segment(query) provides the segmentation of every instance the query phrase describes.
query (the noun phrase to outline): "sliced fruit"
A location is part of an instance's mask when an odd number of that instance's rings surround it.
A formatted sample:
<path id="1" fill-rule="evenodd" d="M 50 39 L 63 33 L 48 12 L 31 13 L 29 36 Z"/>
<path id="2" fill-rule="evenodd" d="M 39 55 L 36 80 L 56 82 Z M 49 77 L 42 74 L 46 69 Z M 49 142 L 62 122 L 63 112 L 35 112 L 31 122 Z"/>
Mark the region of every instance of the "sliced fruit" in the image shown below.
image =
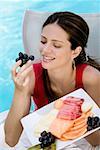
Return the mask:
<path id="1" fill-rule="evenodd" d="M 85 113 L 92 109 L 93 105 L 92 103 L 84 101 L 82 105 L 81 104 L 81 109 L 83 113 Z"/>
<path id="2" fill-rule="evenodd" d="M 82 113 L 82 115 L 78 118 L 74 120 L 74 123 L 77 124 L 84 121 L 86 117 L 86 114 Z"/>
<path id="3" fill-rule="evenodd" d="M 85 127 L 78 130 L 73 131 L 69 131 L 63 134 L 62 137 L 62 138 L 71 140 L 79 137 L 83 135 L 87 130 L 87 126 L 83 126 Z"/>
<path id="4" fill-rule="evenodd" d="M 74 122 L 70 120 L 67 120 L 56 118 L 52 123 L 49 129 L 50 132 L 55 136 L 59 138 L 63 135 L 62 134 L 69 130 L 71 130 L 69 129 L 73 126 Z"/>
<path id="5" fill-rule="evenodd" d="M 56 100 L 54 104 L 54 106 L 56 109 L 60 109 L 63 105 L 63 101 L 60 97 L 60 99 Z"/>
<path id="6" fill-rule="evenodd" d="M 81 123 L 82 124 L 76 125 L 76 124 L 69 130 L 72 131 L 78 130 L 84 128 L 87 124 L 87 122 L 85 121 Z"/>

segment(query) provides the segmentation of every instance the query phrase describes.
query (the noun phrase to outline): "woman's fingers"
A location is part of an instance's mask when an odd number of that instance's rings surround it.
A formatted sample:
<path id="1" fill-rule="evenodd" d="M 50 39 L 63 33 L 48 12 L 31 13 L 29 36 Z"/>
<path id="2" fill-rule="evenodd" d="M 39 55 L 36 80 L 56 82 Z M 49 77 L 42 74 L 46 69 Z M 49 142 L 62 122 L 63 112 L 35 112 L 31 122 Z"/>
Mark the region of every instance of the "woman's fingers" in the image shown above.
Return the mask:
<path id="1" fill-rule="evenodd" d="M 22 84 L 26 83 L 28 76 L 29 73 L 31 73 L 29 72 L 33 70 L 33 66 L 31 66 L 27 68 L 20 74 L 20 76 L 17 75 L 15 79 L 15 82 L 16 80 L 17 84 L 22 85 L 24 85 Z M 26 85 L 27 84 L 25 84 L 25 85 Z"/>
<path id="2" fill-rule="evenodd" d="M 14 81 L 17 85 L 21 85 L 25 84 L 24 87 L 26 85 L 28 80 L 26 79 L 28 79 L 28 75 L 31 70 L 33 70 L 33 68 L 32 61 L 30 60 L 24 65 L 23 66 L 19 68 L 19 67 L 21 64 L 21 60 L 17 61 L 16 63 L 12 68 L 12 77 Z"/>
<path id="3" fill-rule="evenodd" d="M 32 65 L 30 66 L 23 71 L 20 75 L 20 78 L 24 78 L 28 75 L 31 70 L 33 70 L 33 66 Z"/>
<path id="4" fill-rule="evenodd" d="M 12 77 L 15 77 L 17 73 L 16 74 L 16 70 L 21 64 L 21 60 L 19 60 L 19 62 L 18 60 L 14 66 L 13 66 L 11 71 L 12 73 Z"/>
<path id="5" fill-rule="evenodd" d="M 20 76 L 21 73 L 25 70 L 32 65 L 32 61 L 30 59 L 26 64 L 22 66 L 18 72 L 18 76 Z"/>

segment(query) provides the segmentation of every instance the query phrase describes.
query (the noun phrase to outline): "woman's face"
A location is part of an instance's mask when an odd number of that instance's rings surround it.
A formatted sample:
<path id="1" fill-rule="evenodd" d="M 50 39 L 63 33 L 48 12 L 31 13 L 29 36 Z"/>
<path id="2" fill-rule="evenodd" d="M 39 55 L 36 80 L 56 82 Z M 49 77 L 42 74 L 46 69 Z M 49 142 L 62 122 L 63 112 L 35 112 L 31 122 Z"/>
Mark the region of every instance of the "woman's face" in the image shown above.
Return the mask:
<path id="1" fill-rule="evenodd" d="M 72 65 L 72 59 L 73 61 L 72 55 L 71 44 L 68 40 L 68 35 L 60 26 L 55 23 L 54 24 L 50 24 L 44 27 L 41 34 L 41 35 L 40 52 L 43 59 L 42 60 L 42 64 L 43 68 L 48 69 L 48 70 L 51 69 L 55 69 L 61 67 L 62 67 L 68 64 Z"/>

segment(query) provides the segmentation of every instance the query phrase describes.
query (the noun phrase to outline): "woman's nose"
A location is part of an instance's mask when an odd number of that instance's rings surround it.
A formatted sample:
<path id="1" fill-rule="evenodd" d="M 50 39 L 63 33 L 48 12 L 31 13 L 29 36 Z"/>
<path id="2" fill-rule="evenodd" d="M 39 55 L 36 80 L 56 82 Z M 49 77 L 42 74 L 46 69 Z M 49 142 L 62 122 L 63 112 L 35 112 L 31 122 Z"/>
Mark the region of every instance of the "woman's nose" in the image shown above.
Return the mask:
<path id="1" fill-rule="evenodd" d="M 47 44 L 43 47 L 42 51 L 45 53 L 48 53 L 52 52 L 52 48 L 51 45 Z"/>

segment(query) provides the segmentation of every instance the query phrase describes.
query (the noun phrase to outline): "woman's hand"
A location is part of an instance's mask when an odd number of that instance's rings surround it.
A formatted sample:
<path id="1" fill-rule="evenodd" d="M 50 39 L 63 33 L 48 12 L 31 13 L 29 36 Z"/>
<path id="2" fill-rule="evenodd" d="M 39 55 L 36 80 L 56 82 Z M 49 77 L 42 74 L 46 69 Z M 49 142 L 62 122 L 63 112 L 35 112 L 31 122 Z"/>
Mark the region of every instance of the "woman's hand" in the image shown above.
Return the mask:
<path id="1" fill-rule="evenodd" d="M 11 146 L 15 146 L 17 144 L 23 130 L 23 128 L 21 124 L 20 120 L 29 113 L 31 104 L 31 96 L 33 92 L 34 88 L 35 78 L 33 68 L 32 61 L 30 60 L 20 68 L 19 67 L 21 63 L 21 60 L 19 60 L 14 66 L 12 69 L 12 77 L 15 84 L 15 88 L 13 100 L 12 105 L 8 114 L 7 119 L 6 119 L 4 128 L 5 130 L 5 140 L 7 144 Z M 12 122 L 13 120 L 13 124 Z"/>
<path id="2" fill-rule="evenodd" d="M 12 78 L 15 84 L 15 88 L 20 91 L 23 92 L 24 91 L 25 92 L 29 92 L 30 88 L 28 87 L 30 87 L 31 79 L 31 71 L 33 74 L 33 69 L 32 62 L 30 59 L 26 64 L 19 68 L 20 64 L 21 64 L 21 60 L 17 61 L 19 62 L 15 62 L 17 63 L 13 66 L 12 71 Z"/>

